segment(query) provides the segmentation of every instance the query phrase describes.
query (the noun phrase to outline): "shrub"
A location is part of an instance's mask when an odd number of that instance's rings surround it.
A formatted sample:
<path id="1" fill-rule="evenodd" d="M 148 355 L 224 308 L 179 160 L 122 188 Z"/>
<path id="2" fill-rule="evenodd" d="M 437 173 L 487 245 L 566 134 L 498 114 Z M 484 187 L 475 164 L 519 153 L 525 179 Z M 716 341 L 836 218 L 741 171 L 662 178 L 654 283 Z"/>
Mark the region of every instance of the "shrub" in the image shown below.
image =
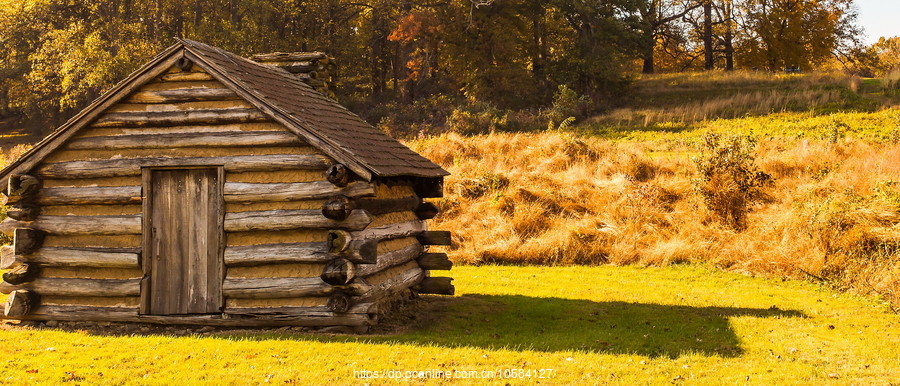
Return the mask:
<path id="1" fill-rule="evenodd" d="M 701 147 L 701 156 L 693 158 L 696 169 L 696 175 L 693 181 L 694 187 L 701 197 L 708 210 L 715 215 L 725 224 L 733 229 L 740 231 L 746 228 L 746 218 L 753 204 L 761 200 L 763 196 L 762 188 L 772 182 L 773 178 L 768 174 L 759 170 L 752 152 L 756 144 L 752 138 L 733 137 L 726 139 L 717 134 L 709 134 L 704 137 Z"/>
<path id="2" fill-rule="evenodd" d="M 466 135 L 491 133 L 497 131 L 502 131 L 506 129 L 508 118 L 504 112 L 491 105 L 480 103 L 473 105 L 454 109 L 447 119 L 447 125 L 450 131 Z"/>
<path id="3" fill-rule="evenodd" d="M 552 104 L 546 114 L 548 119 L 548 129 L 552 130 L 556 129 L 561 130 L 569 126 L 582 115 L 581 112 L 585 104 L 589 99 L 585 96 L 579 94 L 565 85 L 559 85 L 558 89 L 554 96 Z"/>

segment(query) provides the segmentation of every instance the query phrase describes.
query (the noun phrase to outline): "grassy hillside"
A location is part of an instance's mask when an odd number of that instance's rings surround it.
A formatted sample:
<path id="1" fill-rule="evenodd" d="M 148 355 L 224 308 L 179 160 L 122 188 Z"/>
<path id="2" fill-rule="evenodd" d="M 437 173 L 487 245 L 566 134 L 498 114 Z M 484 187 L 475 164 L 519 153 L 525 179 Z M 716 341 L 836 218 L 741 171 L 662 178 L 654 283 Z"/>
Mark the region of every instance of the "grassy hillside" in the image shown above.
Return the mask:
<path id="1" fill-rule="evenodd" d="M 16 385 L 73 382 L 77 384 L 259 384 L 395 384 L 391 380 L 354 378 L 354 371 L 474 371 L 478 373 L 500 369 L 546 369 L 543 379 L 491 379 L 490 384 L 544 383 L 551 384 L 611 382 L 617 384 L 688 382 L 713 383 L 886 383 L 900 378 L 896 363 L 900 359 L 899 316 L 886 314 L 885 305 L 800 282 L 754 278 L 691 266 L 659 268 L 609 267 L 555 267 L 466 266 L 454 268 L 458 295 L 451 298 L 429 298 L 404 319 L 388 321 L 388 325 L 412 325 L 411 329 L 365 336 L 334 336 L 310 335 L 283 330 L 264 334 L 234 330 L 197 333 L 166 330 L 112 329 L 103 326 L 80 329 L 35 328 L 5 326 L 0 336 L 6 363 L 0 369 L 0 383 Z M 485 379 L 467 379 L 461 384 L 483 384 Z"/>
<path id="2" fill-rule="evenodd" d="M 456 242 L 449 255 L 458 262 L 520 264 L 613 264 L 667 265 L 685 262 L 704 263 L 735 271 L 824 282 L 838 288 L 880 295 L 900 304 L 900 109 L 891 107 L 891 92 L 847 78 L 820 76 L 774 76 L 750 73 L 657 75 L 640 80 L 628 113 L 614 111 L 582 122 L 567 132 L 503 133 L 475 136 L 446 135 L 415 140 L 411 145 L 452 172 L 446 183 L 447 196 L 439 201 L 443 211 L 434 227 L 453 230 Z M 702 158 L 723 169 L 740 156 L 745 151 L 747 164 L 768 177 L 753 202 L 741 202 L 740 176 L 726 170 L 703 182 L 696 163 Z M 704 144 L 710 133 L 719 135 L 722 146 L 737 137 L 739 147 L 714 149 Z M 728 222 L 737 207 L 741 227 Z M 721 201 L 718 208 L 710 207 L 709 195 Z M 820 101 L 816 95 L 833 95 Z"/>
<path id="3" fill-rule="evenodd" d="M 900 271 L 897 265 L 900 240 L 900 144 L 852 139 L 762 139 L 749 150 L 760 170 L 772 178 L 762 187 L 760 200 L 741 206 L 745 219 L 744 227 L 731 227 L 721 211 L 708 207 L 700 188 L 726 199 L 737 190 L 727 173 L 714 183 L 700 184 L 694 159 L 710 151 L 693 142 L 612 141 L 557 133 L 543 134 L 498 134 L 476 137 L 445 136 L 416 143 L 418 148 L 452 172 L 446 183 L 447 196 L 438 201 L 443 211 L 433 228 L 454 230 L 455 243 L 449 255 L 456 261 L 472 263 L 537 264 L 618 264 L 665 265 L 685 262 L 710 263 L 726 269 L 759 274 L 825 281 L 841 288 L 852 288 L 864 293 L 878 293 L 898 302 Z"/>
<path id="4" fill-rule="evenodd" d="M 666 131 L 681 128 L 691 128 L 695 123 L 712 120 L 738 118 L 783 113 L 809 113 L 819 115 L 850 111 L 869 112 L 900 102 L 894 89 L 884 86 L 876 80 L 865 80 L 840 74 L 775 75 L 769 73 L 736 71 L 731 73 L 721 72 L 712 72 L 642 75 L 635 82 L 623 106 L 590 119 L 586 128 L 629 129 L 660 129 Z"/>

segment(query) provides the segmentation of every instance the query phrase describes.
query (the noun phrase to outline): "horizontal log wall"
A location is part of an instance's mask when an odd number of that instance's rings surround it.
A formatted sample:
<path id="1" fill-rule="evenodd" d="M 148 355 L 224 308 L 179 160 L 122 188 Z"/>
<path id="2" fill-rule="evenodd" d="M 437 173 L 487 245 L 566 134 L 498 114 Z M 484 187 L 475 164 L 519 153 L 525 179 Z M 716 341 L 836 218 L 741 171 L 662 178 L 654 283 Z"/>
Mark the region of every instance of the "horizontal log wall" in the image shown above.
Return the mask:
<path id="1" fill-rule="evenodd" d="M 140 278 L 124 279 L 67 278 L 40 277 L 28 283 L 20 285 L 11 285 L 7 283 L 0 283 L 0 293 L 7 294 L 16 289 L 29 289 L 41 295 L 74 296 L 139 296 Z"/>
<path id="2" fill-rule="evenodd" d="M 150 321 L 154 319 L 136 315 L 136 308 L 125 311 L 108 308 L 112 305 L 137 306 L 140 284 L 142 193 L 141 167 L 225 166 L 226 235 L 225 261 L 229 274 L 225 295 L 236 308 L 235 321 L 210 322 L 202 318 L 185 319 L 185 323 L 245 325 L 246 312 L 267 306 L 270 319 L 294 325 L 358 325 L 368 323 L 368 314 L 358 306 L 345 314 L 337 315 L 324 308 L 328 295 L 338 290 L 356 294 L 366 291 L 358 285 L 335 288 L 318 279 L 325 263 L 332 258 L 325 243 L 326 229 L 363 230 L 373 218 L 363 210 L 355 211 L 346 220 L 336 221 L 325 218 L 320 211 L 323 201 L 337 194 L 355 198 L 373 196 L 374 185 L 360 180 L 341 187 L 326 181 L 324 172 L 334 161 L 255 109 L 206 73 L 194 72 L 169 72 L 108 111 L 31 172 L 44 183 L 33 199 L 43 211 L 28 221 L 6 220 L 0 228 L 9 232 L 27 226 L 46 233 L 43 247 L 32 253 L 16 254 L 12 247 L 4 248 L 0 264 L 7 268 L 29 264 L 41 267 L 41 277 L 18 286 L 0 285 L 0 290 L 26 289 L 48 298 L 48 304 L 35 310 L 35 315 L 56 319 L 131 320 Z"/>

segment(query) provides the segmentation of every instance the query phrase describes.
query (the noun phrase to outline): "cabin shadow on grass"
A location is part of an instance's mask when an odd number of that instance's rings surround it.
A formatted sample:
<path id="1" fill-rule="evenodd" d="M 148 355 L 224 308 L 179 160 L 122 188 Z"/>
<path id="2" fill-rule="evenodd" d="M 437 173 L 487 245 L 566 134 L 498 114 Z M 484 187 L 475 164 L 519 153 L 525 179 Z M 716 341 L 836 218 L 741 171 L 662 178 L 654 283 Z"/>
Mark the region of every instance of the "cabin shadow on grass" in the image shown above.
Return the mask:
<path id="1" fill-rule="evenodd" d="M 673 358 L 692 353 L 710 356 L 736 357 L 741 355 L 740 341 L 729 325 L 729 318 L 744 316 L 760 318 L 783 318 L 806 317 L 802 312 L 793 310 L 717 307 L 704 307 L 618 302 L 598 302 L 558 298 L 543 298 L 515 295 L 465 295 L 453 298 L 431 298 L 416 303 L 398 320 L 386 320 L 381 328 L 388 328 L 392 325 L 411 325 L 415 326 L 400 333 L 357 336 L 291 335 L 219 336 L 228 339 L 259 339 L 313 340 L 323 342 L 347 342 L 362 341 L 376 343 L 413 344 L 496 349 L 528 350 L 549 352 L 574 350 L 614 354 L 631 354 Z"/>

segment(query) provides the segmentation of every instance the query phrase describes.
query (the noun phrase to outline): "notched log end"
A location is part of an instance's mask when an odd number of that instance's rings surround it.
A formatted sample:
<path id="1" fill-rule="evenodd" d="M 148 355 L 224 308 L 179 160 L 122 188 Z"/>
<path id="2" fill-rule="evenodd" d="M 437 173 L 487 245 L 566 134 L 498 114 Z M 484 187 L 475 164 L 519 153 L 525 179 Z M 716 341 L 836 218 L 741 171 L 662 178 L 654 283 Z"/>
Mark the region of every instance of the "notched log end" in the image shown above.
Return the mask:
<path id="1" fill-rule="evenodd" d="M 434 204 L 430 202 L 422 202 L 419 206 L 414 209 L 415 215 L 421 220 L 426 220 L 434 218 L 441 210 Z"/>
<path id="2" fill-rule="evenodd" d="M 336 292 L 331 294 L 326 304 L 329 310 L 336 313 L 344 313 L 348 311 L 351 306 L 351 301 L 350 297 L 342 292 Z"/>
<path id="3" fill-rule="evenodd" d="M 28 290 L 15 290 L 10 293 L 5 304 L 4 316 L 13 318 L 20 317 L 27 315 L 39 305 L 39 298 L 37 294 Z"/>
<path id="4" fill-rule="evenodd" d="M 39 267 L 33 264 L 24 263 L 2 274 L 2 279 L 7 283 L 14 285 L 18 285 L 33 281 L 39 274 Z"/>
<path id="5" fill-rule="evenodd" d="M 353 262 L 361 264 L 373 264 L 377 262 L 377 250 L 378 240 L 374 239 L 364 239 L 362 240 L 355 240 L 351 242 L 349 247 L 344 253 L 344 257 Z"/>
<path id="6" fill-rule="evenodd" d="M 418 241 L 423 245 L 451 245 L 451 231 L 425 231 L 417 236 Z"/>
<path id="7" fill-rule="evenodd" d="M 418 292 L 424 294 L 455 295 L 455 288 L 451 283 L 453 279 L 449 277 L 426 277 L 418 284 Z"/>
<path id="8" fill-rule="evenodd" d="M 15 253 L 14 247 L 10 245 L 0 247 L 0 269 L 6 270 L 15 267 L 20 262 Z"/>
<path id="9" fill-rule="evenodd" d="M 327 263 L 320 277 L 325 283 L 336 286 L 341 285 L 347 285 L 353 282 L 356 276 L 356 267 L 352 262 L 344 258 L 336 258 Z"/>
<path id="10" fill-rule="evenodd" d="M 425 270 L 451 270 L 453 265 L 453 264 L 445 253 L 423 253 L 417 260 L 421 268 Z"/>
<path id="11" fill-rule="evenodd" d="M 334 254 L 338 254 L 344 252 L 349 247 L 352 240 L 352 237 L 349 232 L 342 230 L 329 230 L 327 237 L 327 241 L 329 248 L 329 252 Z"/>
<path id="12" fill-rule="evenodd" d="M 347 167 L 342 164 L 332 164 L 326 171 L 326 177 L 328 181 L 337 186 L 342 187 L 346 186 L 350 181 L 352 176 L 350 171 Z"/>
<path id="13" fill-rule="evenodd" d="M 37 229 L 29 228 L 15 228 L 13 232 L 14 242 L 14 253 L 17 255 L 24 255 L 31 254 L 42 246 L 45 236 L 45 232 Z"/>
<path id="14" fill-rule="evenodd" d="M 26 197 L 33 196 L 41 188 L 41 180 L 31 175 L 10 175 L 8 181 L 6 195 L 10 198 L 17 196 Z"/>
<path id="15" fill-rule="evenodd" d="M 7 216 L 15 220 L 22 221 L 32 221 L 37 218 L 40 213 L 40 207 L 33 205 L 23 205 L 11 207 L 7 212 Z"/>
<path id="16" fill-rule="evenodd" d="M 342 221 L 348 218 L 354 208 L 350 199 L 343 195 L 336 195 L 327 200 L 322 207 L 322 213 L 326 218 L 337 221 Z"/>
<path id="17" fill-rule="evenodd" d="M 435 178 L 425 178 L 419 179 L 413 183 L 413 188 L 417 196 L 424 198 L 438 198 L 443 197 L 443 177 L 439 177 Z"/>

